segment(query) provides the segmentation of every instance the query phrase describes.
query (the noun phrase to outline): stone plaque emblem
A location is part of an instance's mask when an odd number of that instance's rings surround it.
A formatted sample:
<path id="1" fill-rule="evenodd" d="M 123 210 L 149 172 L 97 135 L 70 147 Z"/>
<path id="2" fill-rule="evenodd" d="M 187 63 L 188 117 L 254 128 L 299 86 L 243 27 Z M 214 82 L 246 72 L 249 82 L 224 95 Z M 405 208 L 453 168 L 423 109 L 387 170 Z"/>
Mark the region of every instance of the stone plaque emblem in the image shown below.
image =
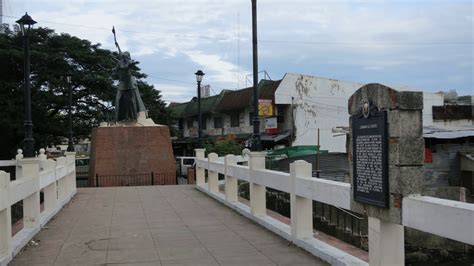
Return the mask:
<path id="1" fill-rule="evenodd" d="M 364 118 L 368 118 L 370 114 L 370 104 L 368 100 L 369 99 L 364 98 L 362 101 L 362 113 L 364 117 Z"/>

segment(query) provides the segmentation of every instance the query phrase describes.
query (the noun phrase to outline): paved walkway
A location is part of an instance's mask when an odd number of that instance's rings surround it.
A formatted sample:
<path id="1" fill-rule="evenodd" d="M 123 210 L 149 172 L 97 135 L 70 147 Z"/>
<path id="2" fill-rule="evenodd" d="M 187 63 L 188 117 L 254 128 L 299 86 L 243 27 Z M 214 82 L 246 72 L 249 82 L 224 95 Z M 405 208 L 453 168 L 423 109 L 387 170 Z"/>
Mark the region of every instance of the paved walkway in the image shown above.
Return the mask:
<path id="1" fill-rule="evenodd" d="M 325 265 L 327 264 L 294 246 L 288 246 L 288 242 L 194 189 L 191 185 L 172 186 L 97 188 L 78 189 L 77 196 L 34 238 L 39 241 L 39 246 L 32 246 L 16 256 L 10 265 L 95 265 L 100 264 L 155 265 Z"/>

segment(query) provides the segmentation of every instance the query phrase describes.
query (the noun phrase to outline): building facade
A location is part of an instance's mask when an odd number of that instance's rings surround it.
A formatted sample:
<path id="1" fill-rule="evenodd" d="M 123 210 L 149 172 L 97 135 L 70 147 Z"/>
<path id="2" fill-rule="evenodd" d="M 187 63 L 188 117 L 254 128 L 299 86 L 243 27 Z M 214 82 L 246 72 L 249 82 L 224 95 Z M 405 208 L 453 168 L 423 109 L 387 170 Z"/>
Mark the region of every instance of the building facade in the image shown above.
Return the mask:
<path id="1" fill-rule="evenodd" d="M 267 101 L 267 107 L 272 109 L 264 115 L 260 114 L 262 138 L 264 147 L 269 148 L 279 145 L 291 146 L 306 145 L 318 145 L 318 137 L 321 150 L 332 152 L 346 152 L 346 134 L 337 133 L 336 128 L 349 128 L 349 115 L 347 111 L 347 102 L 350 96 L 364 84 L 320 77 L 292 73 L 288 73 L 279 81 L 261 80 L 258 86 L 259 90 L 259 102 L 262 101 L 262 106 L 259 105 L 259 110 L 264 110 L 263 101 Z M 202 127 L 204 139 L 211 140 L 231 135 L 244 142 L 250 138 L 253 131 L 252 122 L 253 114 L 252 101 L 253 87 L 232 91 L 224 90 L 220 94 L 202 99 L 202 108 L 203 122 Z M 473 107 L 445 107 L 444 94 L 424 92 L 423 126 L 433 126 L 450 129 L 454 126 L 461 126 L 472 125 L 472 112 L 466 109 Z M 169 107 L 173 112 L 177 119 L 176 127 L 180 133 L 174 144 L 188 146 L 188 151 L 197 137 L 197 97 L 186 103 L 173 104 Z M 443 116 L 444 112 L 462 113 L 462 116 Z M 404 87 L 390 86 L 397 90 L 417 90 Z"/>

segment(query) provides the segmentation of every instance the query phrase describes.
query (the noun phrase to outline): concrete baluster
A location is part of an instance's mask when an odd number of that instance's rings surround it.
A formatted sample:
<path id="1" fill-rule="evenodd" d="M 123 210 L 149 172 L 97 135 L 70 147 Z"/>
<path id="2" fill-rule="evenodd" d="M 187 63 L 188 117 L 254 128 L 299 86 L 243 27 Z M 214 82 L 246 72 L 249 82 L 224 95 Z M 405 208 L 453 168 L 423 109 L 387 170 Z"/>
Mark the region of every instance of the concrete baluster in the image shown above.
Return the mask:
<path id="1" fill-rule="evenodd" d="M 22 176 L 21 167 L 19 163 L 20 160 L 23 159 L 23 153 L 22 149 L 18 149 L 17 152 L 16 157 L 15 155 L 16 165 L 16 169 L 15 174 L 17 177 L 21 177 Z"/>
<path id="2" fill-rule="evenodd" d="M 266 215 L 266 190 L 265 186 L 250 182 L 250 199 L 251 211 L 252 215 L 256 216 L 261 215 Z M 255 175 L 254 170 L 258 170 L 265 169 L 265 160 L 266 152 L 250 152 L 249 157 L 250 180 L 252 181 Z"/>
<path id="3" fill-rule="evenodd" d="M 58 195 L 56 179 L 56 161 L 49 159 L 43 162 L 44 171 L 48 172 L 48 175 L 53 175 L 54 179 L 54 180 L 51 184 L 44 188 L 44 202 L 45 210 L 44 208 L 45 213 L 49 213 L 53 211 L 57 206 L 58 202 Z"/>
<path id="4" fill-rule="evenodd" d="M 67 170 L 67 162 L 65 157 L 59 157 L 57 158 L 56 159 L 56 170 L 55 168 L 57 182 L 58 196 L 59 201 L 61 202 L 65 199 L 68 194 L 67 178 L 63 176 L 62 172 L 65 166 Z"/>
<path id="5" fill-rule="evenodd" d="M 302 178 L 312 178 L 312 165 L 307 162 L 302 160 L 298 160 L 291 164 L 290 165 L 290 187 L 291 230 L 292 237 L 296 240 L 297 239 L 313 238 L 313 225 L 312 210 L 313 212 L 312 200 L 296 195 L 297 179 Z"/>
<path id="6" fill-rule="evenodd" d="M 369 247 L 369 259 L 370 265 L 405 265 L 404 239 L 404 226 L 402 225 L 390 223 L 373 217 L 368 217 Z"/>
<path id="7" fill-rule="evenodd" d="M 210 192 L 217 193 L 219 189 L 218 182 L 218 174 L 217 172 L 208 170 L 208 189 Z M 211 162 L 217 162 L 218 158 L 218 155 L 215 153 L 210 153 L 208 156 L 208 161 Z"/>
<path id="8" fill-rule="evenodd" d="M 196 186 L 200 186 L 205 184 L 205 172 L 204 168 L 196 166 L 195 172 L 196 180 Z M 195 153 L 196 159 L 205 159 L 205 149 L 195 149 Z"/>
<path id="9" fill-rule="evenodd" d="M 242 151 L 242 157 L 245 159 L 247 159 L 247 161 L 242 162 L 242 165 L 247 166 L 249 165 L 248 162 L 250 154 L 251 151 L 247 148 L 244 148 Z"/>
<path id="10" fill-rule="evenodd" d="M 231 166 L 237 165 L 237 158 L 233 155 L 226 155 L 225 158 L 225 196 L 227 201 L 230 202 L 237 202 L 238 200 L 238 179 L 230 175 L 228 175 L 228 167 Z"/>
<path id="11" fill-rule="evenodd" d="M 11 236 L 12 234 L 11 221 L 10 192 L 10 178 L 9 174 L 3 171 L 0 171 L 0 257 L 7 256 L 11 254 Z"/>
<path id="12" fill-rule="evenodd" d="M 40 205 L 39 180 L 39 160 L 36 158 L 26 158 L 19 161 L 20 165 L 22 169 L 22 175 L 19 179 L 32 179 L 32 181 L 28 180 L 28 182 L 33 182 L 35 188 L 35 192 L 29 196 L 23 199 L 23 219 L 24 227 L 31 228 L 35 227 L 39 225 Z"/>
<path id="13" fill-rule="evenodd" d="M 39 155 L 38 155 L 40 171 L 44 170 L 45 168 L 44 164 L 47 159 L 47 155 L 45 153 L 45 149 L 41 148 L 39 151 Z"/>
<path id="14" fill-rule="evenodd" d="M 76 193 L 77 189 L 76 178 L 75 163 L 75 159 L 76 153 L 74 152 L 66 152 L 67 166 L 67 172 L 68 170 L 67 179 L 67 188 L 68 186 L 67 194 L 70 195 L 74 193 Z"/>

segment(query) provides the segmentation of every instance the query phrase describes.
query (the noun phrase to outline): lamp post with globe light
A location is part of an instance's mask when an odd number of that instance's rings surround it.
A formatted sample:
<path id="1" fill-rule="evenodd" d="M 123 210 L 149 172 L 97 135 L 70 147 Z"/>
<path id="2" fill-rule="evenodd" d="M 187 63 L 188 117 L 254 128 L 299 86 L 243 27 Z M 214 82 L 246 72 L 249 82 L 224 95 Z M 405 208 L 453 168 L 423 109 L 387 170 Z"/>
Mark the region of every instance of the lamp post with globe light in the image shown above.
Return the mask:
<path id="1" fill-rule="evenodd" d="M 31 111 L 31 99 L 30 76 L 30 50 L 29 35 L 32 28 L 37 22 L 32 19 L 26 12 L 20 19 L 16 21 L 20 26 L 21 32 L 23 39 L 24 61 L 24 84 L 23 82 L 24 90 L 25 118 L 24 123 L 25 136 L 24 139 L 24 157 L 27 158 L 35 157 L 34 150 L 33 127 Z"/>
<path id="2" fill-rule="evenodd" d="M 196 76 L 197 86 L 198 106 L 198 148 L 202 148 L 202 123 L 201 104 L 201 82 L 205 74 L 202 70 L 198 70 L 195 74 Z"/>

